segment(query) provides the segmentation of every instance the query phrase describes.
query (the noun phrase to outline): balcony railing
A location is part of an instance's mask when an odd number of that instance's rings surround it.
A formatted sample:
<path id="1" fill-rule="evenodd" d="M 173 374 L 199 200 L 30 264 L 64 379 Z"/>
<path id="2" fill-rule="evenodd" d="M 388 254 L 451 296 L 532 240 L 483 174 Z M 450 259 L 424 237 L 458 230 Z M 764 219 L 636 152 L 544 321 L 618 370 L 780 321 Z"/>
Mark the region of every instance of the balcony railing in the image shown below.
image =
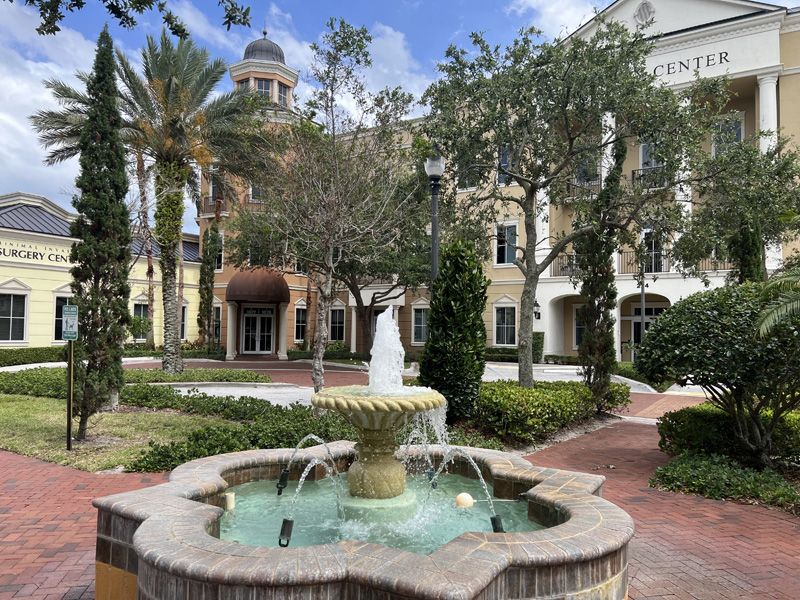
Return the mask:
<path id="1" fill-rule="evenodd" d="M 662 167 L 650 167 L 646 168 L 638 169 L 632 171 L 632 178 L 631 180 L 634 185 L 639 185 L 646 189 L 654 189 L 666 187 L 667 181 Z"/>
<path id="2" fill-rule="evenodd" d="M 201 214 L 207 215 L 208 214 L 215 214 L 216 206 L 216 201 L 210 196 L 204 196 L 201 202 Z M 227 203 L 223 200 L 221 204 L 221 212 L 227 212 Z"/>
<path id="3" fill-rule="evenodd" d="M 660 273 L 669 272 L 670 269 L 669 258 L 664 252 L 656 250 L 646 253 L 644 257 L 644 273 Z M 641 258 L 636 256 L 636 252 L 632 251 L 625 251 L 620 253 L 619 274 L 636 274 L 641 272 L 642 268 L 642 263 Z"/>
<path id="4" fill-rule="evenodd" d="M 598 177 L 597 179 L 589 180 L 579 177 L 573 177 L 567 184 L 567 197 L 577 197 L 586 194 L 596 195 L 600 192 L 602 185 L 601 179 Z"/>
<path id="5" fill-rule="evenodd" d="M 698 270 L 703 272 L 720 271 L 727 271 L 732 269 L 733 267 L 732 263 L 728 261 L 720 261 L 713 258 L 708 258 L 698 262 Z"/>
<path id="6" fill-rule="evenodd" d="M 571 276 L 575 271 L 577 267 L 575 261 L 576 257 L 574 253 L 564 253 L 557 256 L 555 261 L 551 265 L 551 276 L 555 277 L 564 276 Z"/>

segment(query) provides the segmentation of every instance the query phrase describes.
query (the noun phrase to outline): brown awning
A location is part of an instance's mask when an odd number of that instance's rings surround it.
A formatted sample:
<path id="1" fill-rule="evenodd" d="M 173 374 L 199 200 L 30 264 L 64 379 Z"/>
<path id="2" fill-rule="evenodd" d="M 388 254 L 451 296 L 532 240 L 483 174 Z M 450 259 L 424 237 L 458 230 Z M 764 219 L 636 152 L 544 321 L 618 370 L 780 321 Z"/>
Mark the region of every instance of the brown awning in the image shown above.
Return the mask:
<path id="1" fill-rule="evenodd" d="M 272 269 L 260 268 L 258 269 L 238 272 L 233 276 L 228 284 L 226 292 L 226 301 L 230 302 L 235 301 L 266 303 L 288 303 L 290 299 L 289 287 L 282 275 Z"/>

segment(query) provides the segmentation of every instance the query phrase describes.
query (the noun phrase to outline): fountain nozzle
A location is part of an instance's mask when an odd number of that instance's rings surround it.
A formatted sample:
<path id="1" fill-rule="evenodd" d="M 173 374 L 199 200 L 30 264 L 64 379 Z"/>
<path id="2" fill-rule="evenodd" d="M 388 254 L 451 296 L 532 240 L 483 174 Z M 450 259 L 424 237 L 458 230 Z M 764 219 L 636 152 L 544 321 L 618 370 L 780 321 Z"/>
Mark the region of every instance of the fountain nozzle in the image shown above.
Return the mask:
<path id="1" fill-rule="evenodd" d="M 505 533 L 502 523 L 500 515 L 495 514 L 490 518 L 492 526 L 493 533 Z"/>
<path id="2" fill-rule="evenodd" d="M 281 472 L 279 480 L 276 486 L 278 490 L 278 496 L 282 495 L 283 491 L 288 485 L 288 483 L 290 472 L 288 468 L 284 468 Z"/>
<path id="3" fill-rule="evenodd" d="M 283 548 L 288 547 L 291 538 L 293 527 L 293 519 L 287 518 L 283 520 L 279 537 L 279 546 Z"/>
<path id="4" fill-rule="evenodd" d="M 432 489 L 437 489 L 438 483 L 437 479 L 436 478 L 436 472 L 434 468 L 431 468 L 427 470 L 427 472 L 428 478 Z"/>

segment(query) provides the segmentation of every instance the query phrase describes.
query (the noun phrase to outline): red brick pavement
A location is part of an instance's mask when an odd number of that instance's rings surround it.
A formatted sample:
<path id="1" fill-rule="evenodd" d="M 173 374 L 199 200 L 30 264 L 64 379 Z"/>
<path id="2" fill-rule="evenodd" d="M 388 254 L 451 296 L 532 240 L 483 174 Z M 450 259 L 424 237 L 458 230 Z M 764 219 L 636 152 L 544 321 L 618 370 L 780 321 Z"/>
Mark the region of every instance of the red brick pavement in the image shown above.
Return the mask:
<path id="1" fill-rule="evenodd" d="M 166 482 L 166 474 L 128 474 L 98 475 L 0 451 L 0 600 L 27 598 L 38 600 L 81 600 L 94 598 L 94 571 L 96 524 L 96 510 L 90 505 L 93 498 Z"/>
<path id="2" fill-rule="evenodd" d="M 657 467 L 667 463 L 669 459 L 658 450 L 658 435 L 655 426 L 622 421 L 610 426 L 545 449 L 528 457 L 534 464 L 600 474 L 606 476 L 603 496 L 626 510 L 635 520 L 636 532 L 630 547 L 630 600 L 800 600 L 800 519 L 786 514 L 760 507 L 706 499 L 701 497 L 661 492 L 647 487 L 648 479 Z"/>
<path id="3" fill-rule="evenodd" d="M 530 456 L 533 463 L 606 475 L 605 496 L 632 514 L 637 528 L 630 552 L 630 600 L 800 600 L 800 519 L 761 508 L 654 491 L 646 485 L 655 468 L 668 460 L 658 450 L 655 426 L 621 421 L 601 430 L 561 443 Z M 165 474 L 96 475 L 0 451 L 0 600 L 31 598 L 38 600 L 85 600 L 93 598 L 96 512 L 90 504 L 93 498 L 165 482 Z M 636 394 L 629 415 L 638 416 L 697 402 L 698 398 Z M 308 368 L 264 361 L 252 366 L 271 373 L 274 381 L 311 385 Z M 326 371 L 327 385 L 365 383 L 366 375 L 355 371 Z"/>

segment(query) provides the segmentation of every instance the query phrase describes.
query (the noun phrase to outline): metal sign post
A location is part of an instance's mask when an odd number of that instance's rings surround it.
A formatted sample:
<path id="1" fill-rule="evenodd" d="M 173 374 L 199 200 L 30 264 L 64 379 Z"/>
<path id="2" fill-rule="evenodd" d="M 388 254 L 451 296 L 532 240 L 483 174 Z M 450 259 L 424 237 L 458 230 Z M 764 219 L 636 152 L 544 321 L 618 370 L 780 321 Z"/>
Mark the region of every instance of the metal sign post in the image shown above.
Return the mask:
<path id="1" fill-rule="evenodd" d="M 77 339 L 78 329 L 78 306 L 67 305 L 62 308 L 62 339 L 68 341 L 68 386 L 67 409 L 67 450 L 72 450 L 72 418 L 74 366 L 74 343 Z"/>

